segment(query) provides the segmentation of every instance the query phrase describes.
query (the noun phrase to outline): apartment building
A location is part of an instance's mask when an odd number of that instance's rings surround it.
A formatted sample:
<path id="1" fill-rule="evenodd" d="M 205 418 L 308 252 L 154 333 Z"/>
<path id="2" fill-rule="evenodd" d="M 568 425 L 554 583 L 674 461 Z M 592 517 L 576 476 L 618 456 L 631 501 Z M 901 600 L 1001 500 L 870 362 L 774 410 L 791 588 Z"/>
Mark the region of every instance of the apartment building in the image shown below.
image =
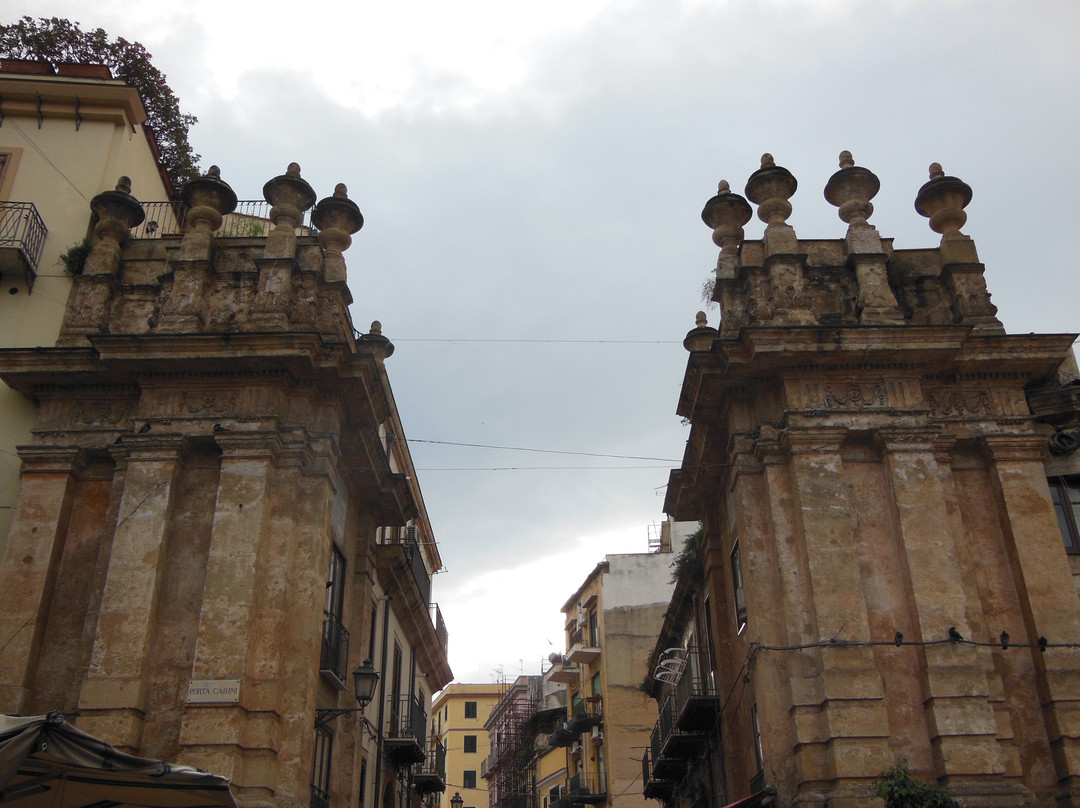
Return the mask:
<path id="1" fill-rule="evenodd" d="M 506 689 L 502 685 L 453 683 L 439 693 L 432 707 L 432 735 L 445 749 L 448 784 L 447 790 L 439 802 L 442 808 L 450 808 L 450 799 L 461 797 L 463 808 L 484 808 L 488 803 L 487 788 L 481 776 L 489 754 L 489 742 L 485 724 Z"/>

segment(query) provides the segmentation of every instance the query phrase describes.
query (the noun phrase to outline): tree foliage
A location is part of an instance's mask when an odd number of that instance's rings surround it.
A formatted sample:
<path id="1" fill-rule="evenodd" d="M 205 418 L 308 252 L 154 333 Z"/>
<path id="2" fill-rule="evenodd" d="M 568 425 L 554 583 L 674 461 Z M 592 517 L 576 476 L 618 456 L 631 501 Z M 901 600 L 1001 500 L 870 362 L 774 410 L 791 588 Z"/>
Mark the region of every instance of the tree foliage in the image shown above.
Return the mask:
<path id="1" fill-rule="evenodd" d="M 944 788 L 923 783 L 911 777 L 907 760 L 884 771 L 874 783 L 872 787 L 873 794 L 883 799 L 886 808 L 963 808 L 962 803 L 949 796 Z"/>
<path id="2" fill-rule="evenodd" d="M 139 91 L 148 115 L 148 124 L 156 136 L 162 162 L 175 189 L 179 189 L 185 181 L 199 175 L 198 155 L 193 152 L 188 140 L 188 129 L 198 120 L 194 116 L 181 113 L 178 100 L 166 81 L 166 76 L 151 63 L 151 55 L 139 42 L 131 42 L 119 37 L 113 42 L 103 29 L 83 30 L 79 23 L 55 17 L 34 19 L 25 15 L 16 24 L 0 25 L 0 57 L 46 61 L 54 65 L 61 62 L 106 64 L 115 76 L 133 86 Z"/>

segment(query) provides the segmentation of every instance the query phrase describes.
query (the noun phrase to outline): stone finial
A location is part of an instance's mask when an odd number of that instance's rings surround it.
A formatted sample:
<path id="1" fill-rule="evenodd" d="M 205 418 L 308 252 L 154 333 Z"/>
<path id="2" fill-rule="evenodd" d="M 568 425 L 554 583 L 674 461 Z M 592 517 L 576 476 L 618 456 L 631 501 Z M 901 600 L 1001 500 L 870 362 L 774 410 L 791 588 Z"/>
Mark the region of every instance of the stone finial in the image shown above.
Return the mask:
<path id="1" fill-rule="evenodd" d="M 829 203 L 838 207 L 841 220 L 851 225 L 865 225 L 874 208 L 870 201 L 877 193 L 880 188 L 880 183 L 876 175 L 868 169 L 856 166 L 850 151 L 841 152 L 839 160 L 840 170 L 832 175 L 825 188 L 824 195 Z"/>
<path id="2" fill-rule="evenodd" d="M 935 162 L 929 168 L 930 180 L 919 189 L 915 203 L 916 210 L 920 215 L 930 218 L 930 228 L 943 236 L 942 241 L 958 238 L 968 238 L 959 231 L 966 221 L 967 216 L 963 209 L 971 202 L 972 190 L 967 184 L 955 177 L 945 175 L 941 165 Z"/>
<path id="3" fill-rule="evenodd" d="M 776 165 L 771 154 L 766 153 L 762 156 L 761 167 L 749 177 L 744 193 L 748 199 L 758 205 L 758 217 L 769 226 L 785 225 L 792 208 L 788 201 L 797 189 L 797 179 L 786 169 Z"/>
<path id="4" fill-rule="evenodd" d="M 265 256 L 269 258 L 296 257 L 296 231 L 302 225 L 303 213 L 315 203 L 316 195 L 313 189 L 300 175 L 300 165 L 294 162 L 289 164 L 285 173 L 270 180 L 264 185 L 263 194 L 266 201 L 271 204 L 270 219 L 273 227 L 267 237 Z"/>
<path id="5" fill-rule="evenodd" d="M 129 177 L 121 176 L 113 189 L 98 194 L 91 199 L 90 206 L 98 220 L 94 230 L 99 240 L 88 254 L 83 274 L 94 275 L 113 275 L 119 268 L 121 249 L 130 237 L 130 229 L 144 222 L 145 212 L 140 202 L 131 193 L 131 181 Z"/>
<path id="6" fill-rule="evenodd" d="M 702 210 L 701 217 L 705 224 L 713 229 L 713 241 L 722 251 L 735 252 L 745 236 L 743 226 L 752 218 L 752 209 L 746 200 L 738 194 L 733 194 L 727 181 L 723 180 L 719 183 L 717 195 L 709 199 Z"/>
<path id="7" fill-rule="evenodd" d="M 264 199 L 273 206 L 290 205 L 298 209 L 301 213 L 311 207 L 316 199 L 316 195 L 312 188 L 300 175 L 300 167 L 298 163 L 292 161 L 288 166 L 285 174 L 277 176 L 266 183 L 263 189 Z"/>
<path id="8" fill-rule="evenodd" d="M 372 350 L 377 357 L 381 360 L 388 358 L 394 353 L 395 348 L 392 342 L 382 334 L 382 327 L 380 321 L 376 320 L 371 323 L 370 332 L 360 336 L 358 340 L 358 348 L 368 348 Z"/>
<path id="9" fill-rule="evenodd" d="M 705 312 L 698 311 L 695 318 L 695 328 L 688 332 L 683 342 L 684 348 L 690 352 L 697 352 L 710 350 L 715 340 L 719 335 L 717 329 L 708 326 Z"/>
<path id="10" fill-rule="evenodd" d="M 218 166 L 212 165 L 206 175 L 189 180 L 180 190 L 181 199 L 188 209 L 185 225 L 186 235 L 197 232 L 203 235 L 198 241 L 208 243 L 207 238 L 221 227 L 224 216 L 234 211 L 237 205 L 237 196 L 230 186 L 220 178 L 220 170 Z"/>
<path id="11" fill-rule="evenodd" d="M 362 228 L 364 219 L 356 203 L 348 198 L 346 185 L 339 183 L 335 188 L 334 195 L 321 200 L 315 208 L 311 217 L 312 224 L 319 230 L 318 237 L 325 253 L 324 266 L 325 281 L 345 283 L 346 279 L 346 268 L 342 254 L 352 243 L 351 236 Z"/>

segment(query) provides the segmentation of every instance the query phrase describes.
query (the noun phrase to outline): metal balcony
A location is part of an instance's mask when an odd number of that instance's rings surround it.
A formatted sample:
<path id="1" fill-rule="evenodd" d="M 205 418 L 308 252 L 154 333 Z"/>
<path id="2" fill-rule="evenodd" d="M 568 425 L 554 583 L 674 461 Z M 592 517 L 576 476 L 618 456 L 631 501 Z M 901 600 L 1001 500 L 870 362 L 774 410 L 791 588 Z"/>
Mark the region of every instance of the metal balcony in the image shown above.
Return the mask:
<path id="1" fill-rule="evenodd" d="M 425 741 L 427 718 L 425 710 L 419 700 L 409 695 L 396 697 L 391 696 L 388 700 L 388 711 L 384 749 L 392 764 L 398 767 L 424 762 L 427 756 Z"/>
<path id="2" fill-rule="evenodd" d="M 588 697 L 574 705 L 572 715 L 567 725 L 567 729 L 575 735 L 579 735 L 594 727 L 601 726 L 603 722 L 603 715 L 601 705 L 601 697 L 597 696 Z"/>
<path id="3" fill-rule="evenodd" d="M 607 795 L 605 779 L 603 775 L 590 775 L 574 774 L 569 781 L 568 792 L 564 798 L 573 805 L 601 803 L 607 801 Z"/>
<path id="4" fill-rule="evenodd" d="M 40 215 L 34 205 L 29 202 L 5 202 L 0 202 L 0 277 L 15 272 L 22 273 L 29 290 L 32 290 L 43 248 L 48 232 Z"/>
<path id="5" fill-rule="evenodd" d="M 642 770 L 643 796 L 647 799 L 656 799 L 662 802 L 668 802 L 674 793 L 675 781 L 674 777 L 660 777 L 656 775 L 650 756 L 650 750 L 646 749 L 642 760 Z"/>
<path id="6" fill-rule="evenodd" d="M 446 749 L 438 739 L 432 739 L 425 762 L 413 773 L 413 787 L 416 792 L 422 795 L 446 791 Z"/>
<path id="7" fill-rule="evenodd" d="M 324 611 L 324 616 L 320 660 L 320 672 L 332 682 L 339 690 L 347 687 L 347 679 L 346 674 L 348 662 L 349 644 L 349 633 L 338 616 Z"/>
<path id="8" fill-rule="evenodd" d="M 690 647 L 686 655 L 686 664 L 674 688 L 677 705 L 676 723 L 679 729 L 686 732 L 704 732 L 713 728 L 719 720 L 721 705 L 717 690 L 711 657 L 706 648 Z"/>
<path id="9" fill-rule="evenodd" d="M 330 808 L 330 797 L 329 793 L 314 785 L 310 786 L 310 808 Z"/>

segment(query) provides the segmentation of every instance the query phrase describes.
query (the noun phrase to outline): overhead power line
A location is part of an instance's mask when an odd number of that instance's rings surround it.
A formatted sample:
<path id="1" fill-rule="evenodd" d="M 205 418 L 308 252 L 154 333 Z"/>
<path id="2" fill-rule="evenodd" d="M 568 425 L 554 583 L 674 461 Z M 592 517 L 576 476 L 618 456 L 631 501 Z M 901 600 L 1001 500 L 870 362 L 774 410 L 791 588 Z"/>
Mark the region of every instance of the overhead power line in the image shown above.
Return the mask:
<path id="1" fill-rule="evenodd" d="M 460 344 L 465 343 L 531 343 L 544 344 L 548 343 L 561 344 L 645 344 L 658 345 L 681 344 L 679 340 L 619 340 L 583 339 L 527 339 L 497 338 L 481 339 L 465 338 L 394 338 L 393 342 L 431 342 Z"/>
<path id="2" fill-rule="evenodd" d="M 408 443 L 421 443 L 464 447 L 552 454 L 590 457 L 612 459 L 619 459 L 648 461 L 668 463 L 677 463 L 682 462 L 677 459 L 643 456 L 632 456 L 585 452 L 581 452 L 495 445 L 420 439 L 410 438 Z"/>

